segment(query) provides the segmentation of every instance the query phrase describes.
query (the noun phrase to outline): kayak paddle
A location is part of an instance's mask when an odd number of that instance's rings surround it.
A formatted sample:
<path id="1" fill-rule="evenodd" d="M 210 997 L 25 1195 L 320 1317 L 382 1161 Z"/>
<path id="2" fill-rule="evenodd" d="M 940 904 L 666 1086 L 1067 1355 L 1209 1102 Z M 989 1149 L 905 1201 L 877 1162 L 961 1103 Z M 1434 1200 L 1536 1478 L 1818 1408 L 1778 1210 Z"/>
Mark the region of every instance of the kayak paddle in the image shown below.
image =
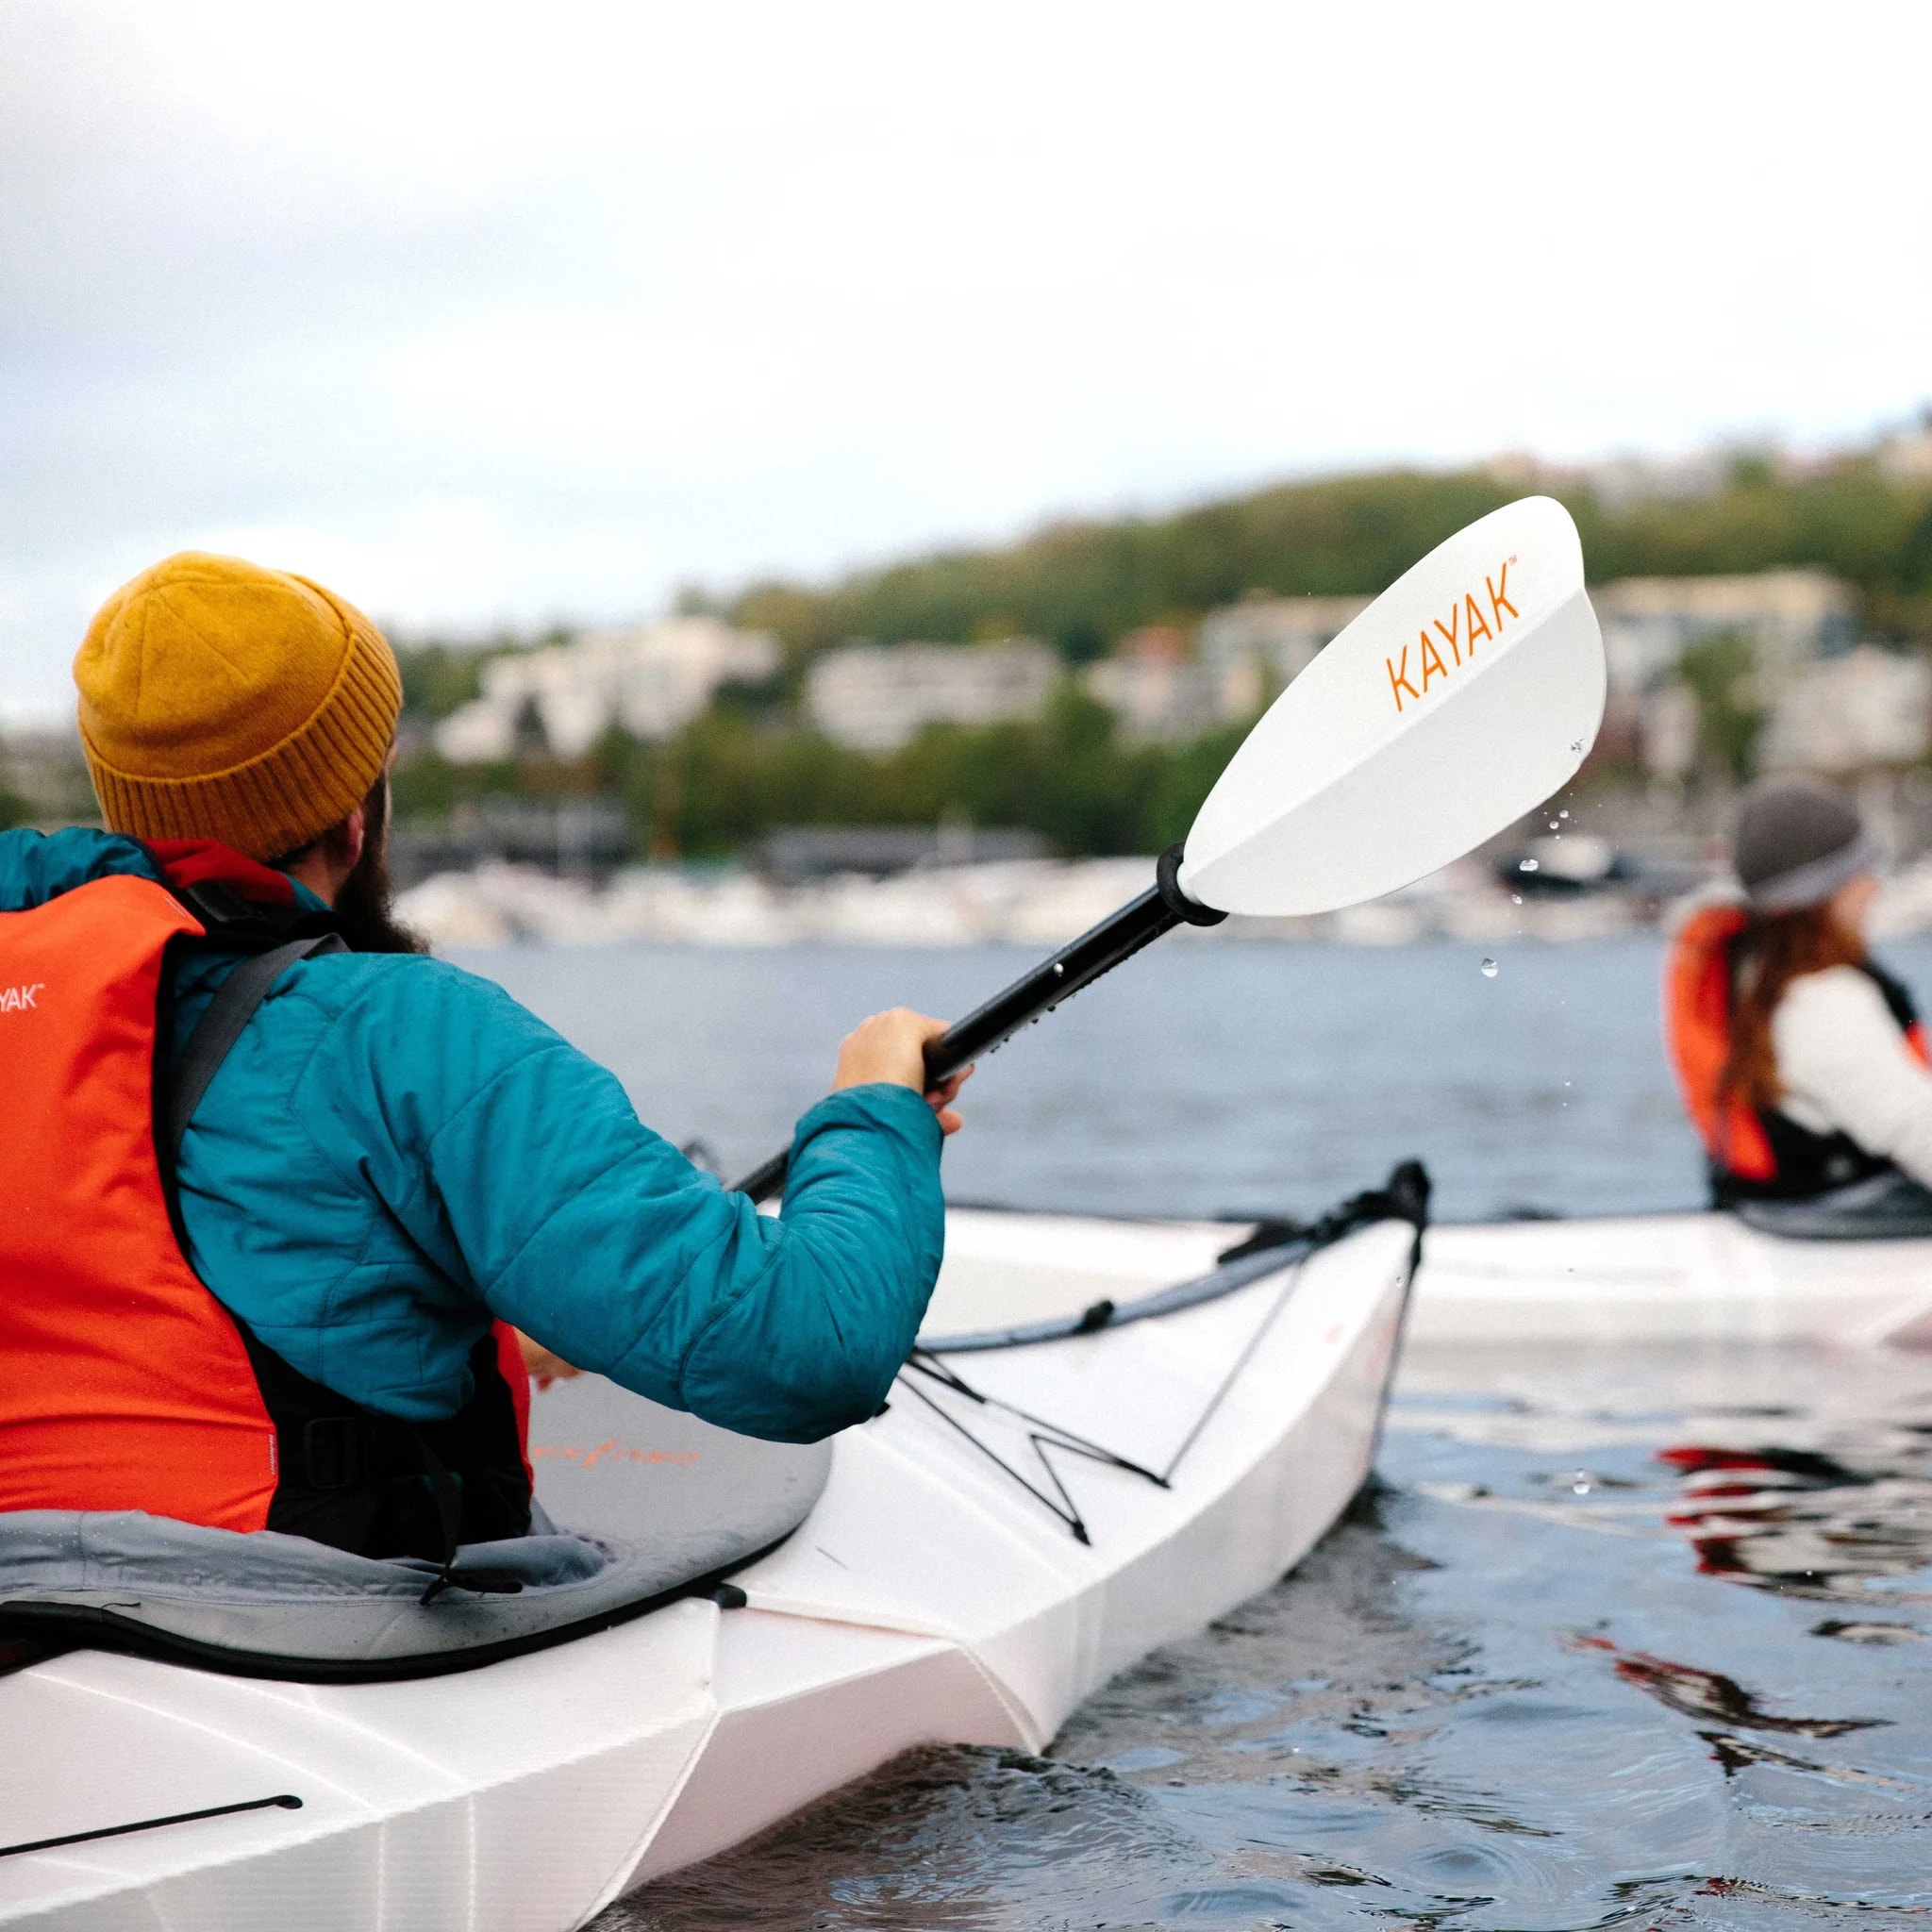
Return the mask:
<path id="1" fill-rule="evenodd" d="M 1230 913 L 1299 916 L 1341 908 L 1395 891 L 1462 856 L 1538 806 L 1574 774 L 1597 735 L 1606 697 L 1606 666 L 1597 621 L 1586 593 L 1580 541 L 1567 510 L 1548 497 L 1527 497 L 1481 518 L 1428 553 L 1362 611 L 1275 700 L 1231 758 L 1186 837 L 1159 858 L 1153 886 L 963 1019 L 925 1049 L 928 1081 L 935 1085 L 1178 924 L 1217 924 Z M 734 1186 L 758 1201 L 783 1186 L 790 1151 L 774 1156 Z"/>

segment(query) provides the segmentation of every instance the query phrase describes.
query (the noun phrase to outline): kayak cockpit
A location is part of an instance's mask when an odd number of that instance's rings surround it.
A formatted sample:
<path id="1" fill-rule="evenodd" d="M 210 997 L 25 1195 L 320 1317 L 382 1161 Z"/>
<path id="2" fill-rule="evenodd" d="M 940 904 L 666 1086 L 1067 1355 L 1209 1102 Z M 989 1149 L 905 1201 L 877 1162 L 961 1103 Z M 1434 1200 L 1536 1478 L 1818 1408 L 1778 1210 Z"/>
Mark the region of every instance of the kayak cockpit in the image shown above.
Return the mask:
<path id="1" fill-rule="evenodd" d="M 535 1534 L 461 1548 L 452 1568 L 453 1587 L 435 1589 L 441 1566 L 422 1557 L 367 1558 L 274 1530 L 242 1534 L 136 1512 L 25 1510 L 0 1514 L 0 1655 L 11 1644 L 25 1657 L 77 1647 L 121 1651 L 241 1675 L 314 1682 L 398 1679 L 466 1670 L 608 1628 L 682 1595 L 708 1592 L 728 1573 L 779 1543 L 813 1507 L 830 1472 L 831 1446 L 756 1442 L 637 1397 L 596 1376 L 554 1384 L 534 1405 L 532 1454 L 539 1510 Z"/>

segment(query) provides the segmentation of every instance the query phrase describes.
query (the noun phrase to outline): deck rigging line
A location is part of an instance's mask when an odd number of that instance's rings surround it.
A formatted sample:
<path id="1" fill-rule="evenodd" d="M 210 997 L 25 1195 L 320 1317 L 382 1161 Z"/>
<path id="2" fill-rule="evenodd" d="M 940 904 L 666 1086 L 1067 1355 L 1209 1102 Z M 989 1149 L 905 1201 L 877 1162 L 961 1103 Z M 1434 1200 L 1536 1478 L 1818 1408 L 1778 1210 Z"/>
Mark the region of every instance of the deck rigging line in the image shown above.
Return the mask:
<path id="1" fill-rule="evenodd" d="M 1223 1403 L 1240 1374 L 1274 1325 L 1298 1284 L 1308 1255 L 1306 1251 L 1291 1264 L 1276 1296 L 1174 1453 L 1159 1477 L 1163 1487 L 1169 1486 L 1178 1466 Z"/>
<path id="2" fill-rule="evenodd" d="M 1091 1546 L 1087 1524 L 1048 1452 L 1055 1449 L 1142 1477 L 1158 1487 L 1168 1487 L 1163 1475 L 1091 1440 L 975 1389 L 947 1364 L 916 1349 L 898 1377 L 899 1383 L 1068 1526 L 1077 1542 Z M 1012 1416 L 1029 1425 L 1027 1439 L 1054 1491 L 1049 1494 L 908 1376 L 908 1373 L 926 1377 L 982 1407 Z"/>
<path id="3" fill-rule="evenodd" d="M 1089 1527 L 1048 1451 L 1058 1450 L 1137 1475 L 1159 1488 L 1168 1489 L 1175 1470 L 1224 1400 L 1241 1373 L 1289 1302 L 1307 1257 L 1305 1253 L 1287 1264 L 1287 1276 L 1266 1313 L 1162 1470 L 1157 1471 L 1066 1428 L 974 1388 L 950 1365 L 916 1348 L 897 1381 L 1057 1517 L 1082 1545 L 1092 1545 Z M 908 1373 L 927 1378 L 981 1407 L 1011 1416 L 1028 1425 L 1027 1441 L 1052 1487 L 1051 1495 L 912 1379 Z"/>
<path id="4" fill-rule="evenodd" d="M 1262 1219 L 1246 1239 L 1223 1252 L 1211 1273 L 1119 1309 L 1110 1302 L 1097 1303 L 1068 1325 L 1049 1324 L 947 1340 L 931 1348 L 916 1347 L 896 1381 L 1059 1520 L 1080 1544 L 1091 1546 L 1090 1529 L 1049 1451 L 1056 1450 L 1128 1473 L 1165 1489 L 1291 1300 L 1307 1257 L 1360 1227 L 1388 1219 L 1407 1220 L 1417 1231 L 1408 1264 L 1413 1279 L 1431 1185 L 1419 1161 L 1398 1165 L 1383 1188 L 1360 1192 L 1311 1223 Z M 1213 1300 L 1278 1269 L 1286 1274 L 1278 1292 L 1163 1469 L 1157 1471 L 1097 1442 L 975 1388 L 938 1354 L 995 1349 L 1097 1332 L 1103 1327 Z M 924 1378 L 986 1409 L 1008 1415 L 1027 1425 L 1027 1441 L 1052 1489 L 1050 1493 L 948 1409 L 915 1376 Z"/>
<path id="5" fill-rule="evenodd" d="M 103 1827 L 0 1847 L 0 1857 L 30 1854 L 178 1824 L 271 1808 L 302 1809 L 303 1801 L 297 1796 L 288 1793 Z"/>

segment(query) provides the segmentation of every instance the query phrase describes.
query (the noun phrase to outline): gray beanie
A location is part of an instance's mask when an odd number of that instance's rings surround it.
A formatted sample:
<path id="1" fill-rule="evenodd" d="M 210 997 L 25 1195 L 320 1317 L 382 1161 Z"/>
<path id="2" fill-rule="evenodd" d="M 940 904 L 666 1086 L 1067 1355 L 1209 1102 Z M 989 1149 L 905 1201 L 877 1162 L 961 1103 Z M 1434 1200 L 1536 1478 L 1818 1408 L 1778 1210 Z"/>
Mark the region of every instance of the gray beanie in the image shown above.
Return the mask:
<path id="1" fill-rule="evenodd" d="M 1751 908 L 1760 911 L 1790 910 L 1823 904 L 1858 874 L 1875 870 L 1878 856 L 1854 807 L 1840 792 L 1815 780 L 1784 778 L 1758 785 L 1745 797 L 1734 832 L 1734 866 Z"/>

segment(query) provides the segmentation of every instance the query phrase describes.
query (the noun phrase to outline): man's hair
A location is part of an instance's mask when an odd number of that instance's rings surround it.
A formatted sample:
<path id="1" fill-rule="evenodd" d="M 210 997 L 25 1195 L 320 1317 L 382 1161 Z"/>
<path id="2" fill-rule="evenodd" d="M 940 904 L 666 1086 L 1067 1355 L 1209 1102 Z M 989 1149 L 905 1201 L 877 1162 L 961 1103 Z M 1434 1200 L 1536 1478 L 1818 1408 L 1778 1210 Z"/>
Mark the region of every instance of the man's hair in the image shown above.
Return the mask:
<path id="1" fill-rule="evenodd" d="M 417 954 L 428 952 L 427 941 L 394 917 L 393 891 L 386 860 L 391 799 L 387 773 L 379 777 L 363 801 L 364 837 L 361 854 L 336 896 L 333 908 L 342 936 L 353 951 L 371 953 Z M 283 871 L 300 862 L 341 835 L 346 821 L 269 863 Z"/>

